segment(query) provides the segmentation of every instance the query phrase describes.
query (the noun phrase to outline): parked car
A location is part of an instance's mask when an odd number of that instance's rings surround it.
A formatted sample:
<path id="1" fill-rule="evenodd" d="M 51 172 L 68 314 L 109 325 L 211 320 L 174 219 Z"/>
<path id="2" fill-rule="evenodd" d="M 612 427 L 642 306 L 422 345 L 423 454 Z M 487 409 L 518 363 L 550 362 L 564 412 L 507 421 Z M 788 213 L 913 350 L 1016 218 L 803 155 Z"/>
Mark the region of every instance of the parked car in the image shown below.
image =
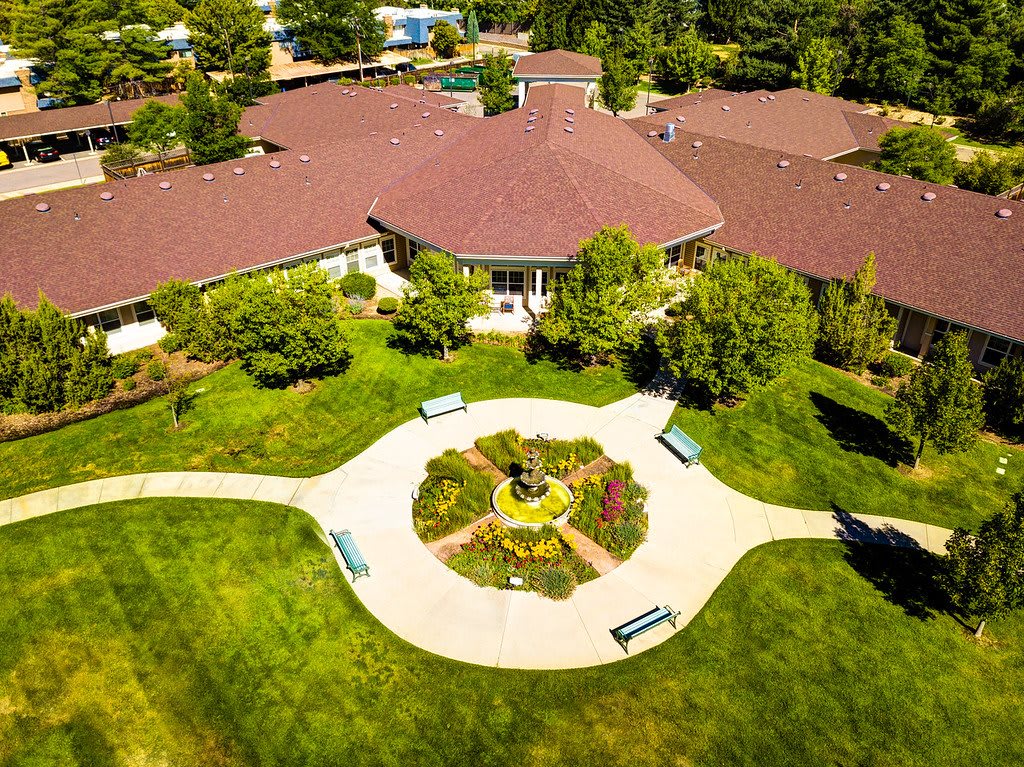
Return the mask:
<path id="1" fill-rule="evenodd" d="M 0 150 L 0 169 L 4 169 L 13 167 L 13 164 L 6 153 Z"/>
<path id="2" fill-rule="evenodd" d="M 104 135 L 96 138 L 94 144 L 96 148 L 102 149 L 116 143 L 112 137 L 108 135 Z"/>
<path id="3" fill-rule="evenodd" d="M 34 150 L 34 156 L 36 160 L 41 163 L 48 162 L 57 161 L 61 159 L 59 151 L 51 146 L 43 146 Z"/>

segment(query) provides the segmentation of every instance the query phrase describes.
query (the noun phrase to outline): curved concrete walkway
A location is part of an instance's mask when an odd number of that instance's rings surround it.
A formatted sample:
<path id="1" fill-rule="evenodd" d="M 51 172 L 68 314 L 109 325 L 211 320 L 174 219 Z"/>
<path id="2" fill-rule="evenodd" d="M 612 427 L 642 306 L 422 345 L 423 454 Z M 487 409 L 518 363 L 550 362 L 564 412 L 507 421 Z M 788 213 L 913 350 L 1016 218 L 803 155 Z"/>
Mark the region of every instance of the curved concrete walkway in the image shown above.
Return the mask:
<path id="1" fill-rule="evenodd" d="M 352 587 L 366 606 L 387 628 L 419 647 L 447 657 L 482 665 L 530 669 L 585 667 L 624 659 L 624 650 L 611 638 L 610 629 L 660 604 L 681 611 L 680 628 L 698 612 L 738 560 L 757 544 L 785 538 L 832 538 L 919 547 L 940 553 L 951 531 L 917 522 L 860 515 L 839 515 L 774 506 L 747 497 L 716 480 L 703 466 L 686 467 L 656 439 L 673 411 L 674 402 L 644 393 L 601 408 L 543 399 L 506 399 L 471 403 L 468 411 L 437 417 L 428 424 L 417 418 L 393 430 L 346 464 L 326 474 L 306 479 L 231 473 L 173 472 L 122 476 L 51 489 L 0 502 L 0 524 L 90 504 L 139 497 L 184 496 L 263 500 L 293 505 L 310 513 L 325 530 L 350 528 L 371 567 L 372 577 L 359 579 Z M 477 437 L 512 427 L 527 435 L 543 432 L 566 438 L 592 434 L 614 461 L 631 461 L 637 480 L 648 487 L 649 536 L 632 558 L 610 573 L 579 587 L 571 599 L 557 603 L 530 593 L 480 588 L 441 564 L 418 539 L 411 525 L 411 493 L 425 476 L 425 461 L 449 448 L 468 449 Z M 667 623 L 629 643 L 632 655 L 666 640 L 674 631 Z"/>

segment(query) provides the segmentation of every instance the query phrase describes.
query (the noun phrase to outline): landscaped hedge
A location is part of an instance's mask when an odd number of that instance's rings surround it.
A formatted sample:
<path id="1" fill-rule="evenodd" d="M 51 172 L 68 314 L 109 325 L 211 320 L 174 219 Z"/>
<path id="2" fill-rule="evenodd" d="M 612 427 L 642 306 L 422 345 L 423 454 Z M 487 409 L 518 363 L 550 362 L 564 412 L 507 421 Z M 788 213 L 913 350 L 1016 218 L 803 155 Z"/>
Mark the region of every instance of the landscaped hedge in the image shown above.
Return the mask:
<path id="1" fill-rule="evenodd" d="M 378 313 L 385 315 L 395 314 L 399 306 L 399 302 L 397 298 L 391 297 L 384 297 L 379 300 L 377 307 Z"/>
<path id="2" fill-rule="evenodd" d="M 346 297 L 364 300 L 367 300 L 373 297 L 376 291 L 376 279 L 370 275 L 358 272 L 354 272 L 344 275 L 339 281 L 339 286 L 342 292 Z"/>
<path id="3" fill-rule="evenodd" d="M 511 476 L 519 475 L 528 448 L 538 449 L 546 474 L 558 478 L 562 478 L 599 458 L 603 453 L 603 447 L 590 437 L 567 440 L 542 440 L 537 438 L 527 439 L 514 430 L 506 430 L 489 436 L 478 438 L 475 443 L 477 449 L 503 472 Z"/>
<path id="4" fill-rule="evenodd" d="M 644 507 L 647 496 L 646 488 L 634 481 L 632 469 L 629 463 L 620 463 L 602 475 L 594 475 L 570 484 L 574 495 L 574 504 L 569 517 L 569 523 L 607 550 L 621 559 L 627 559 L 646 538 L 648 522 Z"/>
<path id="5" fill-rule="evenodd" d="M 914 361 L 905 355 L 889 351 L 883 357 L 877 364 L 878 371 L 881 375 L 891 377 L 901 377 L 907 375 L 914 369 L 915 365 Z"/>

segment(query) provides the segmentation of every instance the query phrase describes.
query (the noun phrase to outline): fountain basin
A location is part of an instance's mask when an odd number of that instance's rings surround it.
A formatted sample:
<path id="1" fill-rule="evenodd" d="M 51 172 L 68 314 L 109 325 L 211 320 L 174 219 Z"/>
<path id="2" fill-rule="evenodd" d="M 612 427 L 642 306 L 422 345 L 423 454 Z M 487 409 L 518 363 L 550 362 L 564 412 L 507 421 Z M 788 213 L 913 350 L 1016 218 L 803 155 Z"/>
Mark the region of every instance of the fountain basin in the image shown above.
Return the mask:
<path id="1" fill-rule="evenodd" d="M 547 482 L 551 491 L 539 501 L 533 502 L 520 500 L 513 491 L 514 478 L 506 479 L 495 488 L 491 497 L 492 508 L 502 521 L 512 527 L 528 527 L 539 528 L 546 524 L 559 526 L 567 522 L 573 499 L 573 494 L 566 485 L 557 479 L 547 476 Z"/>

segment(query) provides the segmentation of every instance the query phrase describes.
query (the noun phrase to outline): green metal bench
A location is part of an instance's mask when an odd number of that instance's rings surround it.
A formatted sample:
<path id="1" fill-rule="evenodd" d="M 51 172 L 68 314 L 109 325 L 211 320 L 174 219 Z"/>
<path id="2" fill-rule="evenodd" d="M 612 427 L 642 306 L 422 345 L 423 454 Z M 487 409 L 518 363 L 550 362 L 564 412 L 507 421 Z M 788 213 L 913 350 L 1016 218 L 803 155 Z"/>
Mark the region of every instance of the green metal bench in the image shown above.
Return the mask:
<path id="1" fill-rule="evenodd" d="M 667 605 L 663 607 L 657 607 L 646 613 L 610 631 L 616 640 L 623 648 L 628 655 L 628 644 L 630 640 L 666 622 L 670 623 L 676 629 L 676 618 L 681 614 Z"/>
<path id="2" fill-rule="evenodd" d="M 687 465 L 694 463 L 699 463 L 700 456 L 702 452 L 702 448 L 677 427 L 674 424 L 669 431 L 662 434 L 661 439 L 667 446 L 679 455 L 685 460 Z"/>
<path id="3" fill-rule="evenodd" d="M 462 397 L 461 392 L 457 392 L 449 395 L 422 402 L 420 408 L 421 414 L 425 421 L 434 416 L 458 410 L 464 410 L 468 412 L 468 408 Z"/>
<path id="4" fill-rule="evenodd" d="M 338 532 L 331 530 L 330 534 L 346 562 L 347 567 L 352 573 L 353 582 L 361 575 L 370 576 L 369 567 L 349 531 L 345 530 Z"/>

